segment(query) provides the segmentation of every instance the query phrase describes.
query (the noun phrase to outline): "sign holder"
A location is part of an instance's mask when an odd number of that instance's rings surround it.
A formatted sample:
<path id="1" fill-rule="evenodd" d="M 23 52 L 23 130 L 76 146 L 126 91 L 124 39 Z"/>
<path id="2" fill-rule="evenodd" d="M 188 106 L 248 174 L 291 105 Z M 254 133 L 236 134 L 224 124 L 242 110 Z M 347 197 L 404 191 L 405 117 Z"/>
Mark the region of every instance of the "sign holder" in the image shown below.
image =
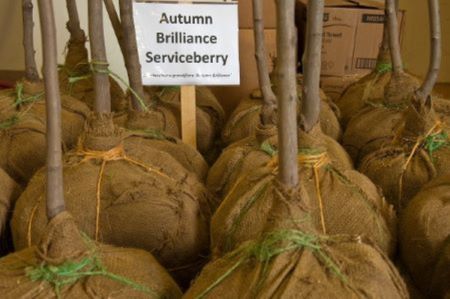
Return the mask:
<path id="1" fill-rule="evenodd" d="M 183 142 L 197 148 L 197 137 L 196 130 L 197 132 L 196 123 L 196 87 L 193 85 L 185 85 L 180 87 L 181 118 L 181 134 Z M 192 0 L 179 0 L 179 3 L 192 3 Z"/>

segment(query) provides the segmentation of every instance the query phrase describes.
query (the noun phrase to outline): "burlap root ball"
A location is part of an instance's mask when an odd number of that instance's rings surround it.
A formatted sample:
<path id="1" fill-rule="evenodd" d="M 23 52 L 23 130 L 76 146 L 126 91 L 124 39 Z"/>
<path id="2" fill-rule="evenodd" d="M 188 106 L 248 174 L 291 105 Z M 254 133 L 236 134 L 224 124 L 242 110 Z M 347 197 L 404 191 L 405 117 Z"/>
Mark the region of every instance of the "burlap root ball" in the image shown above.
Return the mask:
<path id="1" fill-rule="evenodd" d="M 253 136 L 260 122 L 260 117 L 261 109 L 263 104 L 261 92 L 258 90 L 252 93 L 250 97 L 242 100 L 232 113 L 226 123 L 222 132 L 222 142 L 227 145 L 237 142 L 247 137 Z M 321 100 L 320 123 L 323 132 L 327 135 L 336 140 L 340 140 L 342 133 L 338 120 L 339 114 L 339 110 L 327 97 L 322 91 L 321 94 Z M 301 95 L 301 90 L 299 90 L 299 95 Z"/>
<path id="2" fill-rule="evenodd" d="M 62 66 L 59 72 L 59 82 L 62 93 L 67 94 L 85 103 L 91 110 L 93 108 L 95 100 L 94 83 L 91 68 L 89 64 L 89 59 L 88 52 L 85 45 L 86 41 L 86 36 L 83 39 L 79 40 L 70 39 L 67 45 L 67 53 L 64 66 Z M 110 77 L 111 108 L 114 112 L 118 112 L 126 110 L 128 106 L 124 92 L 118 83 L 114 78 Z"/>
<path id="3" fill-rule="evenodd" d="M 229 146 L 223 151 L 221 155 L 211 168 L 208 174 L 207 183 L 208 189 L 216 193 L 219 198 L 224 198 L 239 178 L 249 171 L 267 164 L 277 152 L 278 144 L 277 128 L 274 126 L 265 126 L 257 125 L 254 136 L 248 137 Z M 329 156 L 333 163 L 343 169 L 353 169 L 352 163 L 348 155 L 342 147 L 333 139 L 327 135 L 323 134 L 317 125 L 311 134 L 304 134 L 299 130 L 299 145 L 312 143 L 319 144 L 327 149 Z"/>
<path id="4" fill-rule="evenodd" d="M 432 108 L 423 107 L 418 109 L 411 105 L 403 114 L 401 121 L 404 125 L 393 134 L 395 137 L 392 142 L 369 154 L 362 160 L 359 169 L 363 173 L 367 175 L 373 182 L 381 187 L 388 201 L 392 203 L 400 213 L 421 187 L 435 177 L 440 175 L 449 174 L 450 158 L 450 141 L 448 137 L 448 130 L 445 125 L 434 112 Z"/>
<path id="5" fill-rule="evenodd" d="M 352 117 L 347 126 L 343 136 L 342 143 L 357 166 L 365 156 L 391 143 L 395 136 L 396 128 L 404 126 L 403 118 L 403 114 L 410 104 L 414 91 L 419 87 L 416 79 L 407 74 L 403 74 L 399 79 L 390 81 L 386 87 L 384 99 L 380 99 L 374 103 L 363 108 L 356 115 Z M 450 124 L 450 102 L 439 98 L 434 98 L 433 103 L 435 111 L 447 125 Z"/>
<path id="6" fill-rule="evenodd" d="M 10 90 L 9 95 L 0 99 L 2 106 L 10 106 L 14 107 L 14 111 L 8 110 L 0 115 L 0 166 L 16 181 L 21 184 L 25 185 L 35 172 L 45 164 L 45 156 L 46 142 L 45 138 L 46 126 L 46 116 L 44 86 L 42 82 L 30 82 L 25 80 L 17 83 L 16 90 Z M 62 95 L 61 99 L 62 111 L 62 138 L 64 150 L 68 150 L 75 147 L 78 137 L 83 129 L 86 118 L 89 114 L 89 110 L 87 106 L 79 101 L 71 97 Z"/>
<path id="7" fill-rule="evenodd" d="M 67 154 L 64 166 L 64 177 L 65 199 L 68 211 L 74 216 L 81 230 L 93 239 L 118 246 L 129 246 L 144 249 L 153 253 L 159 261 L 175 275 L 182 275 L 196 267 L 208 250 L 209 238 L 209 218 L 216 204 L 214 199 L 195 175 L 189 172 L 166 152 L 134 142 L 128 143 L 121 130 L 113 126 L 110 118 L 102 117 L 91 121 L 78 149 Z M 47 222 L 45 214 L 45 177 L 43 168 L 33 178 L 17 202 L 12 221 L 14 243 L 17 249 L 24 248 L 38 241 L 41 237 Z"/>
<path id="8" fill-rule="evenodd" d="M 220 136 L 225 117 L 224 110 L 215 96 L 209 88 L 205 87 L 196 87 L 196 103 L 197 107 L 196 111 L 197 131 L 197 142 L 198 150 L 203 154 L 207 156 L 212 156 L 209 160 L 213 159 L 217 150 L 217 140 Z M 180 88 L 176 87 L 167 87 L 165 88 L 148 88 L 145 90 L 151 94 L 155 94 L 159 100 L 157 105 L 172 112 L 176 119 L 176 124 L 179 134 L 170 136 L 181 138 L 181 115 Z M 170 135 L 167 131 L 166 133 Z"/>
<path id="9" fill-rule="evenodd" d="M 43 233 L 42 238 L 38 245 L 17 252 L 0 259 L 0 291 L 4 299 L 29 298 L 71 298 L 75 299 L 86 298 L 169 298 L 173 299 L 181 298 L 181 291 L 171 277 L 152 255 L 142 250 L 121 248 L 96 243 L 81 235 L 76 226 L 74 219 L 67 212 L 63 212 L 51 220 Z"/>
<path id="10" fill-rule="evenodd" d="M 14 207 L 16 200 L 21 195 L 22 189 L 4 170 L 0 168 L 0 256 L 12 251 L 13 249 L 11 238 L 11 235 L 9 223 L 12 213 L 12 207 Z"/>
<path id="11" fill-rule="evenodd" d="M 449 285 L 450 277 L 450 239 L 447 239 L 446 244 L 440 255 L 440 257 L 436 265 L 431 284 L 431 294 L 432 298 L 440 297 L 446 299 L 450 299 L 450 283 Z"/>
<path id="12" fill-rule="evenodd" d="M 203 157 L 196 149 L 177 138 L 165 133 L 164 125 L 166 124 L 163 117 L 163 113 L 153 110 L 146 112 L 129 111 L 127 121 L 124 125 L 130 136 L 128 139 L 128 144 L 136 143 L 135 147 L 138 147 L 142 145 L 146 147 L 152 147 L 161 151 L 168 153 L 189 171 L 195 173 L 201 181 L 205 181 L 209 166 Z"/>
<path id="13" fill-rule="evenodd" d="M 444 249 L 450 238 L 450 175 L 444 175 L 433 180 L 424 186 L 421 190 L 410 202 L 401 215 L 399 229 L 401 257 L 415 281 L 424 293 L 430 295 L 436 291 L 431 283 L 433 279 L 433 273 L 435 273 L 440 256 L 445 253 Z M 447 288 L 449 283 L 448 276 L 449 272 L 447 270 Z M 447 267 L 450 267 L 449 261 L 447 256 Z M 437 298 L 442 296 L 431 297 Z"/>
<path id="14" fill-rule="evenodd" d="M 409 298 L 405 285 L 397 271 L 386 256 L 379 250 L 355 237 L 346 236 L 336 237 L 323 236 L 298 230 L 283 230 L 269 231 L 255 240 L 245 243 L 234 251 L 223 257 L 209 263 L 203 270 L 183 298 L 243 298 L 247 299 L 254 298 L 268 299 L 273 298 L 388 298 Z"/>
<path id="15" fill-rule="evenodd" d="M 307 207 L 308 217 L 320 230 L 330 235 L 347 234 L 355 234 L 370 238 L 385 252 L 390 255 L 394 254 L 396 235 L 396 217 L 392 207 L 388 205 L 376 187 L 363 175 L 353 170 L 336 168 L 328 157 L 325 148 L 302 148 L 298 156 L 299 166 L 300 189 L 309 196 L 310 200 Z M 211 223 L 211 248 L 215 257 L 219 257 L 232 250 L 244 242 L 258 237 L 262 232 L 273 212 L 274 207 L 284 204 L 284 199 L 279 197 L 277 186 L 278 157 L 274 156 L 265 166 L 258 166 L 244 174 L 240 176 L 213 216 Z M 301 203 L 289 198 L 289 205 L 300 205 Z M 303 221 L 294 217 L 289 217 L 293 221 Z"/>

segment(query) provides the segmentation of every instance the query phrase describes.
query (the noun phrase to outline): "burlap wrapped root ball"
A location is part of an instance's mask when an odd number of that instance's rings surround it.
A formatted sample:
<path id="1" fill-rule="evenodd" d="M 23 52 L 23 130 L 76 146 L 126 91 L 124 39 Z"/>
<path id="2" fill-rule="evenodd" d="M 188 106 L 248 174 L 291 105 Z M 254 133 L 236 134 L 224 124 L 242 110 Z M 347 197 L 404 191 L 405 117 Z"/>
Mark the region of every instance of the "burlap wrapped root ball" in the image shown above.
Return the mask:
<path id="1" fill-rule="evenodd" d="M 42 82 L 30 82 L 25 80 L 17 83 L 15 90 L 10 90 L 7 96 L 0 99 L 2 106 L 12 106 L 13 110 L 7 109 L 0 116 L 0 166 L 15 180 L 21 184 L 25 184 L 32 176 L 35 172 L 45 164 L 45 151 L 46 147 L 45 132 L 46 116 L 44 86 Z M 79 101 L 69 96 L 61 96 L 62 114 L 62 136 L 63 146 L 65 150 L 71 149 L 75 147 L 78 137 L 83 129 L 85 121 L 89 113 L 88 107 Z"/>
<path id="2" fill-rule="evenodd" d="M 67 212 L 63 212 L 50 221 L 43 234 L 40 242 L 36 245 L 0 259 L 0 291 L 4 299 L 29 298 L 71 298 L 75 299 L 86 298 L 180 298 L 182 293 L 176 284 L 160 264 L 148 253 L 142 250 L 113 247 L 96 243 L 81 235 L 76 226 L 74 219 Z"/>
<path id="3" fill-rule="evenodd" d="M 221 258 L 209 263 L 203 270 L 183 298 L 189 299 L 194 298 L 259 298 L 263 299 L 274 298 L 382 298 L 409 298 L 406 288 L 399 274 L 386 256 L 375 247 L 363 242 L 358 237 L 340 236 L 342 237 L 324 236 L 298 230 L 283 229 L 267 232 L 256 240 L 245 243 L 234 251 Z"/>
<path id="4" fill-rule="evenodd" d="M 135 147 L 151 147 L 169 154 L 175 159 L 187 170 L 196 174 L 201 181 L 205 181 L 209 167 L 207 163 L 203 157 L 196 149 L 177 138 L 165 133 L 164 124 L 165 126 L 164 115 L 160 111 L 150 110 L 146 112 L 129 111 L 128 118 L 125 127 L 128 130 L 129 138 L 127 138 L 128 144 L 135 143 Z"/>
<path id="5" fill-rule="evenodd" d="M 431 284 L 431 295 L 436 297 L 440 296 L 445 299 L 450 299 L 450 283 L 449 285 L 450 277 L 450 239 L 448 239 L 445 246 L 440 255 L 439 260 L 436 265 Z"/>
<path id="6" fill-rule="evenodd" d="M 258 90 L 252 93 L 249 98 L 243 99 L 231 114 L 222 132 L 222 139 L 223 143 L 228 145 L 255 134 L 256 129 L 260 123 L 260 115 L 263 103 L 261 92 Z M 336 140 L 339 140 L 342 134 L 338 119 L 339 115 L 339 109 L 329 100 L 325 94 L 321 90 L 321 100 L 320 123 L 323 132 L 327 135 Z M 299 97 L 301 94 L 301 89 L 299 89 Z"/>
<path id="7" fill-rule="evenodd" d="M 416 283 L 424 293 L 430 296 L 434 293 L 434 298 L 444 297 L 444 292 L 438 296 L 432 282 L 434 273 L 439 276 L 437 266 L 440 256 L 445 253 L 444 247 L 449 245 L 450 237 L 450 175 L 444 175 L 433 180 L 424 186 L 421 190 L 410 202 L 401 215 L 399 229 L 401 257 Z M 447 270 L 447 290 L 448 292 L 449 275 Z M 450 269 L 450 263 L 446 266 Z M 447 255 L 447 263 L 449 262 Z"/>
<path id="8" fill-rule="evenodd" d="M 4 170 L 0 168 L 0 256 L 1 256 L 8 252 L 12 251 L 13 248 L 11 243 L 11 234 L 9 224 L 10 218 L 12 214 L 12 209 L 17 199 L 21 195 L 22 189 Z"/>
<path id="9" fill-rule="evenodd" d="M 403 112 L 409 107 L 413 93 L 419 86 L 417 79 L 407 74 L 402 74 L 399 79 L 391 80 L 386 88 L 384 98 L 382 99 L 374 99 L 370 102 L 354 116 L 350 120 L 343 135 L 342 143 L 353 160 L 357 166 L 365 156 L 375 151 L 392 142 L 395 136 L 396 129 L 404 125 L 403 118 Z M 445 123 L 450 124 L 450 102 L 436 97 L 433 101 L 435 110 Z"/>
<path id="10" fill-rule="evenodd" d="M 62 93 L 67 94 L 85 103 L 92 110 L 95 102 L 94 83 L 92 73 L 95 66 L 89 63 L 89 59 L 88 52 L 85 45 L 87 40 L 85 36 L 84 38 L 77 40 L 71 38 L 67 44 L 67 53 L 64 65 L 60 68 L 59 75 L 59 84 Z M 110 77 L 111 108 L 115 112 L 120 112 L 126 110 L 128 107 L 124 92 L 118 83 L 114 78 Z"/>
<path id="11" fill-rule="evenodd" d="M 209 220 L 211 212 L 215 205 L 214 199 L 195 175 L 187 171 L 173 158 L 165 152 L 140 144 L 137 148 L 135 142 L 129 143 L 123 136 L 121 130 L 113 126 L 110 118 L 104 116 L 92 119 L 78 149 L 67 154 L 64 166 L 64 189 L 67 209 L 74 217 L 81 230 L 95 240 L 118 246 L 133 247 L 144 249 L 153 253 L 157 259 L 175 275 L 183 275 L 196 268 L 208 251 L 209 239 Z M 41 237 L 47 222 L 45 214 L 45 170 L 41 169 L 33 178 L 17 202 L 12 221 L 14 243 L 17 249 L 24 248 L 37 242 Z"/>
<path id="12" fill-rule="evenodd" d="M 196 87 L 196 94 L 197 107 L 196 111 L 197 131 L 197 143 L 198 149 L 202 154 L 213 157 L 216 155 L 217 147 L 217 140 L 220 136 L 225 118 L 225 113 L 220 103 L 210 89 L 206 87 Z M 157 105 L 165 108 L 171 111 L 176 118 L 176 123 L 179 133 L 178 135 L 171 135 L 175 137 L 181 137 L 181 104 L 180 100 L 181 92 L 179 87 L 167 87 L 163 88 L 146 88 L 146 91 L 151 94 L 155 94 L 159 99 Z"/>
<path id="13" fill-rule="evenodd" d="M 229 146 L 224 150 L 219 158 L 211 168 L 208 174 L 207 183 L 208 189 L 216 193 L 219 198 L 224 198 L 235 184 L 238 179 L 243 176 L 249 171 L 267 164 L 277 152 L 278 146 L 278 141 L 277 128 L 274 126 L 265 126 L 257 125 L 254 136 L 248 137 Z M 319 144 L 327 149 L 329 156 L 333 163 L 343 169 L 353 169 L 352 163 L 348 155 L 342 147 L 332 138 L 322 133 L 320 127 L 316 125 L 311 134 L 306 134 L 299 130 L 299 144 Z"/>
<path id="14" fill-rule="evenodd" d="M 362 161 L 359 170 L 370 178 L 373 182 L 381 187 L 386 197 L 400 212 L 420 189 L 425 184 L 437 176 L 450 173 L 450 142 L 445 124 L 437 117 L 432 108 L 423 107 L 418 110 L 413 104 L 403 113 L 401 122 L 405 124 L 394 133 L 394 140 L 380 149 L 366 156 Z"/>
<path id="15" fill-rule="evenodd" d="M 388 205 L 376 187 L 363 175 L 353 170 L 339 168 L 334 166 L 327 154 L 326 149 L 322 148 L 301 149 L 298 158 L 299 165 L 300 187 L 309 196 L 310 200 L 306 209 L 312 222 L 323 232 L 330 235 L 347 234 L 361 235 L 370 239 L 385 252 L 390 255 L 394 254 L 396 235 L 396 217 L 392 207 Z M 274 207 L 284 204 L 284 199 L 279 197 L 276 181 L 276 175 L 278 167 L 278 156 L 273 156 L 271 161 L 264 167 L 259 166 L 241 176 L 227 195 L 213 216 L 211 223 L 211 248 L 215 257 L 222 256 L 244 242 L 259 237 L 273 212 Z M 301 205 L 295 200 L 290 198 L 289 205 Z M 292 221 L 303 221 L 300 219 L 292 219 Z"/>

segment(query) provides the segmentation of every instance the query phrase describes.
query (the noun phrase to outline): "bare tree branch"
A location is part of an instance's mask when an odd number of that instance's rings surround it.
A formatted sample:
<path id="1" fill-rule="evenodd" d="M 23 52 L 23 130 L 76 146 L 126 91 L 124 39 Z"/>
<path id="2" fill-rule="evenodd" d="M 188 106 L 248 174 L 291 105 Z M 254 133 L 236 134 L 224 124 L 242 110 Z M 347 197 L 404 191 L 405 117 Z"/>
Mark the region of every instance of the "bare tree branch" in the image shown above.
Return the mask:
<path id="1" fill-rule="evenodd" d="M 40 78 L 37 69 L 35 58 L 35 54 L 33 32 L 34 23 L 33 20 L 33 7 L 32 0 L 22 0 L 23 22 L 23 43 L 25 55 L 25 79 L 29 81 L 38 81 Z"/>
<path id="2" fill-rule="evenodd" d="M 123 54 L 125 53 L 125 47 L 126 49 L 124 42 L 124 33 L 122 30 L 122 24 L 114 4 L 112 0 L 104 0 L 105 7 L 107 12 L 114 31 L 120 47 Z"/>
<path id="3" fill-rule="evenodd" d="M 422 101 L 425 101 L 426 99 L 431 93 L 437 80 L 439 73 L 442 56 L 441 26 L 440 23 L 440 8 L 438 0 L 428 0 L 429 8 L 430 35 L 431 37 L 431 46 L 430 61 L 428 71 L 425 79 L 421 87 L 418 89 L 417 94 Z"/>
<path id="4" fill-rule="evenodd" d="M 303 129 L 308 132 L 319 122 L 320 106 L 320 82 L 321 60 L 321 56 L 323 29 L 323 24 L 324 2 L 323 0 L 308 1 L 307 24 L 307 31 L 306 29 L 307 39 L 306 50 L 304 62 L 304 74 L 303 95 L 301 117 Z"/>
<path id="5" fill-rule="evenodd" d="M 264 32 L 263 5 L 263 1 L 257 0 L 253 0 L 254 35 L 255 45 L 255 55 L 257 63 L 258 79 L 263 98 L 263 105 L 261 113 L 261 121 L 263 125 L 275 124 L 274 113 L 276 109 L 276 97 L 272 89 L 270 77 L 267 62 L 267 54 L 265 45 Z"/>
<path id="6" fill-rule="evenodd" d="M 135 27 L 134 28 L 133 9 L 132 0 L 119 0 L 120 11 L 120 15 L 122 22 L 122 26 L 124 50 L 123 54 L 130 83 L 130 87 L 134 90 L 141 99 L 145 99 L 145 94 L 141 74 L 141 65 L 140 65 L 137 47 Z M 135 110 L 140 111 L 144 109 L 134 94 L 132 96 L 132 105 Z"/>
<path id="7" fill-rule="evenodd" d="M 47 206 L 47 215 L 50 220 L 65 210 L 63 187 L 62 152 L 61 135 L 61 101 L 58 81 L 57 60 L 56 30 L 52 0 L 40 0 L 38 1 L 42 34 L 44 61 L 44 74 L 46 97 L 47 135 L 47 186 L 46 190 Z"/>
<path id="8" fill-rule="evenodd" d="M 277 78 L 278 76 L 278 111 L 279 161 L 280 166 L 279 175 L 279 180 L 288 190 L 297 187 L 299 181 L 297 159 L 298 150 L 297 129 L 297 101 L 296 78 L 296 39 L 295 16 L 295 0 L 277 0 L 277 42 L 278 64 Z"/>
<path id="9" fill-rule="evenodd" d="M 386 8 L 387 22 L 389 33 L 389 41 L 391 57 L 393 66 L 393 70 L 394 74 L 398 74 L 403 73 L 403 64 L 401 54 L 401 50 L 399 38 L 399 29 L 397 16 L 397 12 L 395 0 L 386 0 Z"/>
<path id="10" fill-rule="evenodd" d="M 66 0 L 66 3 L 69 19 L 67 23 L 67 28 L 70 34 L 70 39 L 73 41 L 79 41 L 84 42 L 85 40 L 85 34 L 83 30 L 81 28 L 80 24 L 78 11 L 76 3 L 76 0 Z"/>
<path id="11" fill-rule="evenodd" d="M 103 9 L 101 0 L 88 0 L 89 30 L 91 53 L 91 61 L 94 73 L 93 75 L 94 79 L 95 101 L 95 112 L 100 113 L 111 113 L 111 99 L 109 78 L 104 35 L 103 20 Z"/>

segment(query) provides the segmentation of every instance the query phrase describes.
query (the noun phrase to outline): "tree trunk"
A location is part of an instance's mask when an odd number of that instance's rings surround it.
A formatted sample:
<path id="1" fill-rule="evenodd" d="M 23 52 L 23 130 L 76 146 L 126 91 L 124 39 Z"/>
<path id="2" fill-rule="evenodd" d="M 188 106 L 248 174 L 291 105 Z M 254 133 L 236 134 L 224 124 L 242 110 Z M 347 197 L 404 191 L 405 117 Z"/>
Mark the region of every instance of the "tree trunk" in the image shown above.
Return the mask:
<path id="1" fill-rule="evenodd" d="M 52 0 L 38 0 L 42 35 L 44 59 L 44 76 L 46 96 L 47 136 L 47 187 L 46 191 L 47 207 L 47 215 L 50 220 L 65 210 L 63 187 L 62 153 L 61 132 L 61 103 L 58 79 L 57 62 L 56 30 Z"/>
<path id="2" fill-rule="evenodd" d="M 37 69 L 35 58 L 35 54 L 33 32 L 34 23 L 33 20 L 33 7 L 32 0 L 22 0 L 23 22 L 23 43 L 25 55 L 25 79 L 34 82 L 40 80 L 39 75 Z"/>
<path id="3" fill-rule="evenodd" d="M 319 122 L 320 104 L 320 83 L 321 57 L 323 25 L 324 1 L 322 0 L 316 0 L 308 2 L 307 25 L 306 33 L 307 35 L 306 53 L 304 61 L 304 79 L 301 118 L 303 129 L 308 132 Z"/>
<path id="4" fill-rule="evenodd" d="M 438 0 L 428 0 L 429 8 L 429 14 L 430 30 L 431 42 L 430 61 L 428 71 L 425 79 L 421 87 L 417 92 L 418 95 L 422 101 L 425 101 L 426 99 L 431 93 L 437 80 L 439 73 L 442 56 L 441 39 L 440 11 L 439 2 Z"/>
<path id="5" fill-rule="evenodd" d="M 112 0 L 104 0 L 104 3 L 111 23 L 117 39 L 122 52 L 123 53 L 125 53 L 124 34 L 122 30 L 121 20 L 120 19 L 114 4 Z"/>
<path id="6" fill-rule="evenodd" d="M 297 101 L 296 78 L 296 32 L 294 18 L 295 20 L 295 0 L 277 0 L 277 39 L 278 67 L 277 71 L 278 87 L 278 110 L 279 160 L 279 180 L 288 190 L 296 188 L 299 181 L 297 159 L 298 150 L 297 129 Z"/>
<path id="7" fill-rule="evenodd" d="M 124 50 L 124 58 L 129 79 L 131 87 L 141 99 L 145 99 L 145 94 L 141 74 L 141 67 L 138 54 L 133 15 L 133 7 L 132 0 L 119 0 L 120 10 L 120 17 L 122 21 L 122 26 Z M 133 93 L 132 98 L 132 105 L 135 110 L 139 111 L 143 111 L 144 109 L 140 103 L 138 98 Z"/>
<path id="8" fill-rule="evenodd" d="M 389 41 L 391 57 L 392 62 L 393 66 L 393 70 L 394 74 L 398 74 L 403 73 L 403 64 L 401 54 L 401 49 L 399 39 L 399 29 L 397 16 L 397 12 L 395 0 L 386 0 L 386 8 L 387 22 L 389 33 Z"/>
<path id="9" fill-rule="evenodd" d="M 77 0 L 66 0 L 66 3 L 69 19 L 67 23 L 67 28 L 70 34 L 70 39 L 73 41 L 84 41 L 85 39 L 85 34 L 83 30 L 81 29 L 76 1 Z"/>
<path id="10" fill-rule="evenodd" d="M 103 13 L 102 0 L 88 0 L 89 30 L 91 53 L 91 61 L 94 73 L 93 72 L 95 96 L 95 104 L 94 110 L 98 113 L 111 113 L 111 103 L 110 86 L 108 70 L 108 65 L 106 57 L 105 41 L 104 37 L 103 20 Z"/>
<path id="11" fill-rule="evenodd" d="M 276 97 L 272 89 L 270 77 L 267 62 L 267 54 L 265 45 L 264 30 L 263 7 L 263 2 L 259 0 L 253 0 L 254 35 L 255 43 L 255 55 L 257 63 L 258 79 L 263 98 L 263 105 L 261 113 L 261 123 L 264 125 L 268 125 L 275 124 L 274 113 L 276 109 Z"/>

